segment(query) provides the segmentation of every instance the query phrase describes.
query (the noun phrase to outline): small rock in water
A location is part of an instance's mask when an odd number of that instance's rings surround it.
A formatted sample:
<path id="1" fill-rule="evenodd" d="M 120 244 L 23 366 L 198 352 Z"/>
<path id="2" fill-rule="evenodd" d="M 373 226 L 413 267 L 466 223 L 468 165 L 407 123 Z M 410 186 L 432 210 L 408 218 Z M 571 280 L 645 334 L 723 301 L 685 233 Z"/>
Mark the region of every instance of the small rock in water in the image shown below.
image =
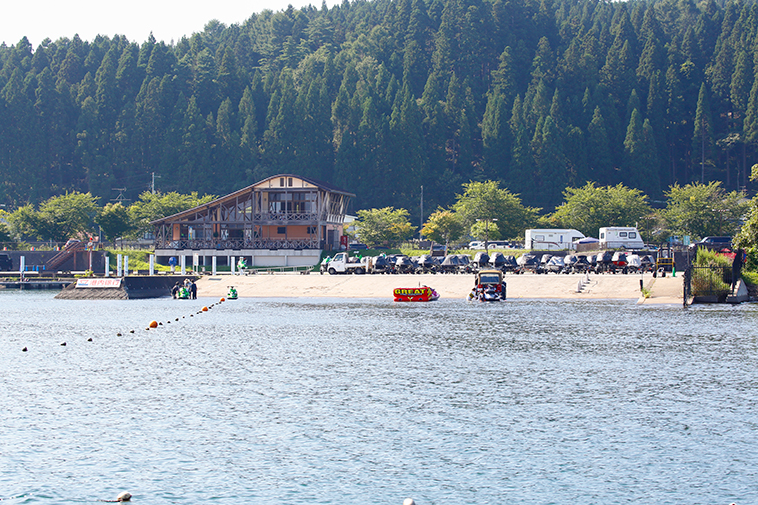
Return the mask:
<path id="1" fill-rule="evenodd" d="M 66 346 L 67 344 L 65 341 L 63 343 L 62 341 L 60 345 L 62 346 Z"/>
<path id="2" fill-rule="evenodd" d="M 27 347 L 23 347 L 22 352 L 26 352 L 28 351 Z"/>

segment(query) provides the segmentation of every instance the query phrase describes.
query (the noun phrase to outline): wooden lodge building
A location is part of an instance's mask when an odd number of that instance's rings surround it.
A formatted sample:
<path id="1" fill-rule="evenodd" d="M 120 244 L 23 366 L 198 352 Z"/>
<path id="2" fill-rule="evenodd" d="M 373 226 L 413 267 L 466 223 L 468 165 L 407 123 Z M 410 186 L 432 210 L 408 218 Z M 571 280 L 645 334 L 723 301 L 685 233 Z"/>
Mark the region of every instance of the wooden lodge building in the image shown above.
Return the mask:
<path id="1" fill-rule="evenodd" d="M 218 265 L 228 265 L 232 257 L 244 257 L 250 266 L 302 266 L 318 264 L 321 251 L 339 249 L 348 202 L 355 195 L 329 184 L 298 175 L 280 174 L 269 178 L 203 205 L 151 222 L 155 229 L 155 254 L 160 263 L 164 263 L 172 256 L 199 256 L 199 265 L 210 265 L 214 256 Z"/>

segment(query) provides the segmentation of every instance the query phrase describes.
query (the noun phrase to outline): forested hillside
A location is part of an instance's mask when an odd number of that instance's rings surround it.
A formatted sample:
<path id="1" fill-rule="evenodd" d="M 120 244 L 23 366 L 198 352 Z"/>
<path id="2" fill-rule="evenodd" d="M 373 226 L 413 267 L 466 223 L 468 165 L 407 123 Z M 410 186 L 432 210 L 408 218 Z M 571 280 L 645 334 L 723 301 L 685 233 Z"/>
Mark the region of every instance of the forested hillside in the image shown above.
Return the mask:
<path id="1" fill-rule="evenodd" d="M 204 30 L 172 44 L 151 39 L 138 44 L 121 36 L 47 41 L 35 48 L 25 39 L 0 51 L 0 203 L 15 206 L 72 190 L 89 191 L 106 203 L 120 193 L 133 200 L 155 180 L 158 190 L 223 194 L 275 173 L 290 172 L 330 182 L 356 193 L 355 208 L 395 206 L 409 209 L 416 222 L 422 185 L 427 210 L 452 203 L 463 182 L 495 179 L 530 205 L 550 210 L 560 203 L 566 186 L 623 184 L 638 188 L 655 200 L 674 183 L 720 179 L 728 190 L 743 188 L 758 151 L 758 7 L 755 3 L 673 0 L 610 2 L 591 0 L 374 0 L 255 14 L 241 25 L 226 26 L 211 20 Z"/>

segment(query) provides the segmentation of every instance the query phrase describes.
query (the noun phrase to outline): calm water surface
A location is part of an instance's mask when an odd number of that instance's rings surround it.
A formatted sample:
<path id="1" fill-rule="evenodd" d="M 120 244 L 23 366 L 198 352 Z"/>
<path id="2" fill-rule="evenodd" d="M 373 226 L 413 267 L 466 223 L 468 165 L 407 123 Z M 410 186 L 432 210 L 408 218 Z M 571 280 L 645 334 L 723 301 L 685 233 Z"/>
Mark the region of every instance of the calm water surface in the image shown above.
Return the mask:
<path id="1" fill-rule="evenodd" d="M 755 406 L 758 399 L 758 306 L 640 307 L 628 301 L 513 301 L 497 305 L 470 304 L 454 299 L 424 305 L 370 300 L 242 299 L 217 305 L 205 314 L 195 312 L 216 299 L 82 302 L 53 300 L 53 293 L 0 291 L 0 497 L 7 503 L 94 503 L 128 489 L 138 504 L 401 504 L 405 497 L 414 497 L 418 504 L 751 504 L 758 503 L 758 445 Z M 165 323 L 158 330 L 144 330 L 152 319 Z"/>

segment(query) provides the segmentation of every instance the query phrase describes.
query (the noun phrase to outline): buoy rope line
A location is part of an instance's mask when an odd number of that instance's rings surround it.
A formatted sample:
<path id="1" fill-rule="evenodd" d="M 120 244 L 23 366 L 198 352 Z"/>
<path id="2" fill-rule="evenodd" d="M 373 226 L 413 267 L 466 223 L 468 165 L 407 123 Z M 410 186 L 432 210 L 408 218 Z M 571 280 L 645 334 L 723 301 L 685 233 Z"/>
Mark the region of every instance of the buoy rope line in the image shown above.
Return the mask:
<path id="1" fill-rule="evenodd" d="M 130 501 L 132 496 L 127 492 L 123 492 L 118 495 L 117 499 L 113 500 L 96 500 L 102 502 L 117 503 L 119 502 Z M 34 495 L 20 494 L 21 495 L 12 496 L 5 498 L 0 497 L 0 501 L 12 500 L 26 498 L 30 498 Z"/>
<path id="2" fill-rule="evenodd" d="M 215 306 L 226 301 L 222 296 L 219 302 L 205 306 L 196 312 L 188 315 L 191 317 L 207 312 Z M 145 330 L 156 329 L 160 326 L 163 326 L 163 322 L 159 322 L 154 320 L 148 324 L 148 326 Z M 67 346 L 67 342 L 63 341 L 58 345 L 66 347 Z M 0 498 L 0 501 L 17 498 L 15 496 L 10 498 Z M 22 347 L 22 352 L 28 352 L 28 347 Z M 86 339 L 89 343 L 93 341 L 92 336 Z M 177 317 L 173 320 L 177 322 L 181 319 Z M 119 337 L 123 334 L 119 332 L 115 335 Z M 136 331 L 133 329 L 128 332 L 132 334 Z M 187 316 L 180 316 L 183 319 Z M 170 320 L 165 323 L 170 324 Z M 115 500 L 118 501 L 127 501 L 125 500 Z M 21 495 L 22 498 L 25 495 Z"/>

